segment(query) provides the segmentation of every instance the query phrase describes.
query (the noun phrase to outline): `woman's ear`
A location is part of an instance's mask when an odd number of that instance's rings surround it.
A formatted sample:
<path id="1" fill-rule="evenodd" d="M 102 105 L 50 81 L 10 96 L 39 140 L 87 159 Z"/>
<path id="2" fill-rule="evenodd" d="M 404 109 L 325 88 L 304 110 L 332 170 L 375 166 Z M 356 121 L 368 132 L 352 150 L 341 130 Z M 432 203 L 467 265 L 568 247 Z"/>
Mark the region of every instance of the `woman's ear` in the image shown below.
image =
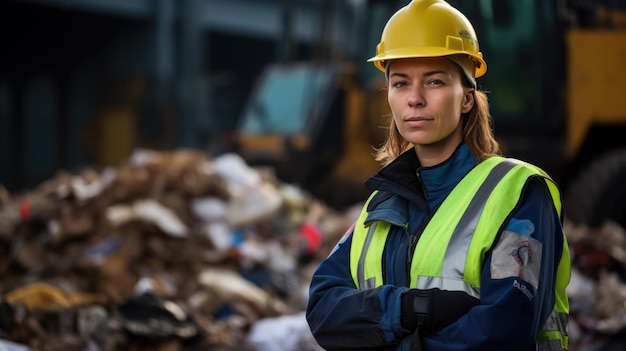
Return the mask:
<path id="1" fill-rule="evenodd" d="M 466 113 L 470 111 L 474 105 L 475 102 L 474 97 L 474 89 L 468 89 L 465 93 L 465 95 L 463 101 L 462 109 L 462 113 Z"/>

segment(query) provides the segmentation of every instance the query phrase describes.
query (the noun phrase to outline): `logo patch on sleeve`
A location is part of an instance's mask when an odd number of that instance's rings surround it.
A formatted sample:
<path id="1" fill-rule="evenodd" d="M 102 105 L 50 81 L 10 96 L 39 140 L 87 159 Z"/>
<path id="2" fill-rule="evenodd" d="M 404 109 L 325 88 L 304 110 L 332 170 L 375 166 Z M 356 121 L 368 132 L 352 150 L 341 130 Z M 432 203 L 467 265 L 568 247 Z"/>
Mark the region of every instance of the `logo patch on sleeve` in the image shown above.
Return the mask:
<path id="1" fill-rule="evenodd" d="M 541 267 L 542 249 L 542 243 L 526 235 L 522 235 L 509 231 L 504 231 L 492 254 L 491 268 L 491 279 L 501 279 L 511 277 L 517 277 L 529 283 L 537 290 Z"/>

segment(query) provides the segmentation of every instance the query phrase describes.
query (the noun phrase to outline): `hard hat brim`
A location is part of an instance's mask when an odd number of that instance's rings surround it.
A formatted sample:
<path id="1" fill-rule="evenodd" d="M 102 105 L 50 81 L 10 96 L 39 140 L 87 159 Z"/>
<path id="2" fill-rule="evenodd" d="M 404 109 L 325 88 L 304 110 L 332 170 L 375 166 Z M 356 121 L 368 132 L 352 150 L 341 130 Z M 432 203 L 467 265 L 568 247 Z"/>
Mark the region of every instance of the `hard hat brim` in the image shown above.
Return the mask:
<path id="1" fill-rule="evenodd" d="M 385 62 L 393 60 L 409 58 L 428 57 L 440 57 L 452 55 L 466 55 L 472 58 L 476 62 L 475 77 L 477 78 L 484 75 L 488 69 L 480 51 L 477 56 L 466 51 L 456 50 L 451 50 L 446 48 L 436 47 L 421 47 L 418 54 L 414 48 L 405 48 L 393 50 L 390 50 L 375 56 L 367 60 L 367 62 L 372 62 L 380 71 L 385 72 Z"/>

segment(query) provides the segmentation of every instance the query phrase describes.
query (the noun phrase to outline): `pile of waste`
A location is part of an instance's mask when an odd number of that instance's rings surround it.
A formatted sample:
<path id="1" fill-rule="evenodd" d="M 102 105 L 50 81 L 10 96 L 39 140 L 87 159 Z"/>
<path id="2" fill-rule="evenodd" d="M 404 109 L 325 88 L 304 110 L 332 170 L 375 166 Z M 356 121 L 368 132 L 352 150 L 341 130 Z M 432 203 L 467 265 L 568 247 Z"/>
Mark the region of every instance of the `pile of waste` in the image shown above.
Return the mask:
<path id="1" fill-rule="evenodd" d="M 570 305 L 570 318 L 569 329 L 570 351 L 581 351 L 592 350 L 615 351 L 626 349 L 626 229 L 610 221 L 598 228 L 590 228 L 583 226 L 574 226 L 570 223 L 566 223 L 565 229 L 569 242 L 572 266 L 572 273 L 570 283 L 567 289 Z"/>
<path id="2" fill-rule="evenodd" d="M 164 152 L 137 150 L 122 166 L 96 171 L 89 168 L 77 174 L 62 172 L 27 193 L 13 195 L 0 187 L 0 334 L 0 349 L 54 351 L 169 350 L 320 350 L 310 334 L 303 315 L 310 276 L 316 265 L 354 220 L 352 212 L 336 213 L 295 186 L 279 182 L 269 169 L 251 168 L 234 153 L 213 158 L 199 151 L 183 150 Z"/>
<path id="3" fill-rule="evenodd" d="M 294 185 L 281 183 L 268 168 L 251 168 L 236 153 L 215 157 L 193 150 L 168 151 L 137 150 L 119 167 L 100 170 L 87 169 L 77 174 L 62 171 L 52 179 L 23 194 L 11 194 L 0 187 L 0 351 L 86 351 L 141 350 L 176 351 L 191 350 L 320 351 L 306 324 L 304 312 L 311 274 L 358 215 L 361 203 L 339 214 Z M 570 351 L 599 350 L 624 350 L 626 346 L 626 231 L 612 222 L 593 229 L 566 223 L 565 231 L 569 241 L 573 274 L 568 289 L 571 311 L 569 327 Z"/>

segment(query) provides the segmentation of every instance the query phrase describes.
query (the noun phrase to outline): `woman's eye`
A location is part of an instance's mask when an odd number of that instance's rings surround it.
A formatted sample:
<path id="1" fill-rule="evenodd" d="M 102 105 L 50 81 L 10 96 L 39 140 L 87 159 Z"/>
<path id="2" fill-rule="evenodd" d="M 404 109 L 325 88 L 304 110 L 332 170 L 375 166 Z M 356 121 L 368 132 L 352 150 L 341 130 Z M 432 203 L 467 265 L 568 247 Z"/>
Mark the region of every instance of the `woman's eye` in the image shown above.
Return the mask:
<path id="1" fill-rule="evenodd" d="M 394 83 L 393 82 L 392 86 L 398 88 L 406 86 L 406 82 L 402 81 L 399 81 Z"/>
<path id="2" fill-rule="evenodd" d="M 439 85 L 443 84 L 442 80 L 434 79 L 428 82 L 430 83 L 428 84 L 433 85 Z"/>

